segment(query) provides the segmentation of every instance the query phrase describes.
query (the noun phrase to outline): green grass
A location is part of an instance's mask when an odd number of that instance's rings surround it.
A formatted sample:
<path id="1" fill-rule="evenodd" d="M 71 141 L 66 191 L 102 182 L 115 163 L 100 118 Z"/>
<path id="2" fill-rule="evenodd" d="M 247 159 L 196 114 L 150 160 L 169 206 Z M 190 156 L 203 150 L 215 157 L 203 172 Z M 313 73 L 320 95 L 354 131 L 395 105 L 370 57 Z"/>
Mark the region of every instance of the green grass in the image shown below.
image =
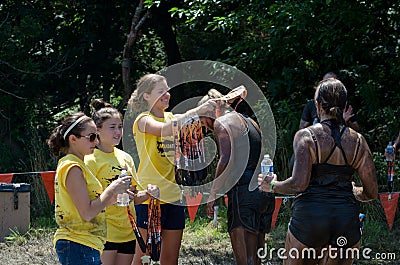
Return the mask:
<path id="1" fill-rule="evenodd" d="M 364 226 L 361 244 L 361 251 L 367 248 L 371 249 L 370 257 L 374 259 L 365 260 L 360 253 L 360 259 L 355 261 L 354 264 L 361 265 L 396 264 L 400 264 L 400 250 L 398 246 L 400 245 L 400 230 L 395 223 L 392 231 L 390 231 L 385 219 L 379 218 L 383 215 L 379 212 L 378 201 L 374 203 L 368 209 L 366 222 Z M 218 227 L 213 227 L 212 220 L 207 218 L 203 207 L 201 206 L 194 222 L 190 222 L 189 218 L 187 218 L 185 231 L 183 237 L 183 244 L 184 248 L 198 249 L 208 247 L 218 249 L 224 248 L 231 249 L 230 240 L 227 231 L 226 206 L 219 207 L 218 223 Z M 283 204 L 280 210 L 275 228 L 270 233 L 266 235 L 266 243 L 269 249 L 273 248 L 277 249 L 285 247 L 285 242 L 290 214 L 290 202 L 285 205 Z M 389 259 L 375 259 L 375 254 L 392 255 Z M 281 261 L 274 259 L 272 264 L 281 264 Z"/>
<path id="2" fill-rule="evenodd" d="M 48 236 L 49 233 L 53 233 L 55 230 L 57 226 L 55 221 L 54 218 L 45 218 L 41 217 L 43 218 L 38 218 L 33 221 L 32 222 L 29 227 L 27 232 L 25 233 L 20 233 L 16 228 L 12 229 L 10 229 L 11 233 L 7 236 L 5 237 L 5 241 L 9 243 L 13 243 L 18 245 L 22 245 L 26 243 L 27 243 L 28 240 L 33 239 L 39 239 Z"/>
<path id="3" fill-rule="evenodd" d="M 213 220 L 209 219 L 206 215 L 201 213 L 205 210 L 201 206 L 197 215 L 194 221 L 192 223 L 188 217 L 186 220 L 186 225 L 183 236 L 185 241 L 185 238 L 190 238 L 190 242 L 193 247 L 211 243 L 225 241 L 230 241 L 229 236 L 227 232 L 227 222 L 226 207 L 219 207 L 218 222 L 218 226 L 216 227 L 213 226 Z"/>

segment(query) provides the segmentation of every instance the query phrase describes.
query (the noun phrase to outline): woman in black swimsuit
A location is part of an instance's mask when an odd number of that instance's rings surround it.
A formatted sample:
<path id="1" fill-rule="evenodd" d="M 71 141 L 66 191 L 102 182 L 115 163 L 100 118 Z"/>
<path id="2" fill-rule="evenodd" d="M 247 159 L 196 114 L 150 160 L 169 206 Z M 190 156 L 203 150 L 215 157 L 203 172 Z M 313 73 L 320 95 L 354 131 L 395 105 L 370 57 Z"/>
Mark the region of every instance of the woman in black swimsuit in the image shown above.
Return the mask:
<path id="1" fill-rule="evenodd" d="M 261 191 L 257 189 L 250 190 L 250 186 L 253 176 L 258 177 L 256 172 L 261 156 L 261 131 L 255 121 L 233 110 L 230 106 L 236 106 L 241 98 L 231 101 L 224 102 L 220 101 L 218 108 L 210 110 L 210 115 L 205 115 L 200 117 L 203 126 L 214 133 L 218 150 L 219 158 L 207 205 L 207 212 L 209 216 L 213 214 L 213 207 L 218 194 L 227 192 L 228 198 L 228 230 L 237 265 L 261 264 L 261 260 L 257 255 L 257 250 L 265 246 L 265 234 L 270 231 L 272 217 L 275 201 L 274 194 Z M 222 94 L 213 89 L 201 101 L 201 103 L 211 98 L 223 100 Z"/>
<path id="2" fill-rule="evenodd" d="M 292 207 L 292 217 L 290 221 L 286 239 L 286 252 L 284 264 L 352 264 L 355 255 L 360 245 L 359 214 L 358 201 L 368 201 L 377 198 L 377 183 L 375 169 L 371 152 L 364 137 L 352 129 L 341 124 L 338 120 L 346 105 L 347 97 L 347 92 L 344 86 L 339 80 L 330 78 L 319 83 L 315 94 L 315 100 L 320 123 L 298 131 L 295 136 L 293 145 L 295 156 L 293 175 L 284 181 L 276 181 L 276 176 L 266 178 L 259 174 L 260 189 L 264 191 L 271 191 L 283 194 L 296 194 Z M 353 175 L 356 170 L 361 180 L 362 187 L 356 187 L 353 181 Z M 353 248 L 353 252 L 348 249 Z"/>

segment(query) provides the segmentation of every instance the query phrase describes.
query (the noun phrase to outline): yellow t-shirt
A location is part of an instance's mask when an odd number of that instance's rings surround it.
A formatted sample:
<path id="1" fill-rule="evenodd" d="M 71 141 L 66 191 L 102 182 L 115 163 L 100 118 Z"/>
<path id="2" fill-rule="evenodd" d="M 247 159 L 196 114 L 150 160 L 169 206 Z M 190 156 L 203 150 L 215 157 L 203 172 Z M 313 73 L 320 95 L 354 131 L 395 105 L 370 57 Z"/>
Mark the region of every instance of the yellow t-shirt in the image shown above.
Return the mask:
<path id="1" fill-rule="evenodd" d="M 125 152 L 115 147 L 112 153 L 106 153 L 98 149 L 95 149 L 93 154 L 85 156 L 84 162 L 101 183 L 104 189 L 110 185 L 113 180 L 117 179 L 120 174 L 122 169 L 125 169 L 129 175 L 136 177 L 136 171 L 132 157 Z M 130 241 L 136 239 L 129 219 L 126 207 L 116 206 L 118 205 L 113 205 L 106 208 L 107 236 L 107 241 L 118 243 Z M 136 220 L 135 209 L 132 201 L 130 208 Z M 132 185 L 137 185 L 133 181 Z"/>
<path id="2" fill-rule="evenodd" d="M 69 170 L 75 166 L 77 166 L 82 170 L 90 199 L 93 200 L 100 196 L 103 191 L 102 185 L 98 180 L 85 165 L 83 161 L 74 155 L 68 154 L 59 160 L 57 167 L 55 178 L 55 218 L 59 227 L 55 233 L 54 238 L 54 244 L 61 239 L 69 240 L 95 249 L 102 252 L 106 238 L 106 227 L 105 210 L 102 211 L 89 222 L 84 220 L 80 215 L 68 192 L 66 185 L 66 178 Z"/>
<path id="3" fill-rule="evenodd" d="M 175 152 L 173 137 L 162 137 L 140 132 L 138 128 L 138 120 L 144 116 L 148 115 L 155 120 L 161 122 L 165 122 L 173 118 L 173 114 L 169 112 L 164 112 L 164 118 L 158 118 L 148 112 L 142 112 L 136 119 L 133 125 L 133 131 L 137 149 L 140 161 L 137 174 L 138 176 L 138 187 L 141 189 L 147 188 L 147 184 L 152 184 L 157 185 L 160 189 L 160 199 L 161 203 L 170 203 L 175 202 L 181 199 L 181 191 L 179 187 L 176 183 L 175 176 L 174 160 Z"/>

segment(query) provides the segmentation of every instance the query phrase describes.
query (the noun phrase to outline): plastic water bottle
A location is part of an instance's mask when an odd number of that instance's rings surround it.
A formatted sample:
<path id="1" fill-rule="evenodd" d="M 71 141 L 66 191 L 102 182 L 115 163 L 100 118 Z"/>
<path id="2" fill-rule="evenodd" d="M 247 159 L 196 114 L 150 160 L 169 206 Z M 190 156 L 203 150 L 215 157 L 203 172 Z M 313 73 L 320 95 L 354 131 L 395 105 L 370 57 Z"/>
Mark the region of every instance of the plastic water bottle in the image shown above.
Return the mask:
<path id="1" fill-rule="evenodd" d="M 385 150 L 386 156 L 386 161 L 388 162 L 392 162 L 393 160 L 394 148 L 391 141 L 390 141 L 387 146 Z"/>
<path id="2" fill-rule="evenodd" d="M 360 229 L 361 234 L 364 226 L 364 225 L 366 217 L 366 215 L 362 213 L 359 213 L 359 217 L 360 225 L 359 224 L 360 228 Z"/>
<path id="3" fill-rule="evenodd" d="M 129 197 L 128 193 L 124 192 L 117 195 L 117 205 L 120 206 L 128 206 L 129 204 Z M 127 176 L 128 176 L 127 172 L 126 170 L 122 170 L 120 176 L 119 174 L 119 178 L 121 178 Z"/>
<path id="4" fill-rule="evenodd" d="M 274 170 L 273 166 L 273 162 L 269 155 L 270 154 L 265 154 L 263 159 L 261 163 L 261 173 L 269 176 L 273 174 Z"/>
<path id="5" fill-rule="evenodd" d="M 218 215 L 219 207 L 218 205 L 214 205 L 213 209 L 214 208 L 213 224 L 213 227 L 216 227 L 214 228 L 218 227 L 218 223 L 217 219 Z"/>
<path id="6" fill-rule="evenodd" d="M 394 148 L 391 141 L 390 141 L 387 146 L 385 150 L 386 159 L 388 166 L 388 182 L 387 180 L 389 194 L 388 196 L 388 200 L 391 200 L 392 196 L 393 187 L 394 175 Z"/>

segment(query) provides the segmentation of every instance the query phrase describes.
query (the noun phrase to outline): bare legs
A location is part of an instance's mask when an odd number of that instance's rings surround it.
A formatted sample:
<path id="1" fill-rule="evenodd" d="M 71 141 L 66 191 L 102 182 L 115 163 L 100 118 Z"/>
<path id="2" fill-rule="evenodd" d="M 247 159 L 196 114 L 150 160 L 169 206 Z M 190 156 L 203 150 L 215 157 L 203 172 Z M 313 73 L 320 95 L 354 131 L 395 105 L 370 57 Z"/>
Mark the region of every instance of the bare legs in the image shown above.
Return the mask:
<path id="1" fill-rule="evenodd" d="M 350 265 L 353 263 L 354 257 L 347 257 L 347 259 L 338 259 L 340 258 L 333 259 L 329 255 L 329 251 L 322 251 L 323 248 L 327 249 L 329 246 L 323 246 L 319 248 L 315 248 L 316 252 L 316 257 L 323 257 L 320 259 L 306 259 L 302 257 L 297 258 L 288 254 L 290 250 L 294 249 L 298 250 L 294 253 L 300 253 L 300 255 L 305 248 L 309 248 L 294 237 L 294 235 L 288 230 L 287 232 L 285 246 L 287 259 L 283 260 L 283 265 L 314 265 L 318 264 L 323 265 Z M 358 249 L 360 246 L 360 241 L 350 248 Z M 334 256 L 336 252 L 330 252 Z M 305 251 L 304 253 L 310 253 Z"/>
<path id="2" fill-rule="evenodd" d="M 117 253 L 117 251 L 115 250 L 104 250 L 101 256 L 101 260 L 103 265 L 112 265 L 116 264 L 121 265 L 130 265 L 133 259 L 133 254 L 127 254 Z"/>
<path id="3" fill-rule="evenodd" d="M 163 229 L 162 232 L 162 242 L 161 247 L 160 264 L 165 265 L 178 265 L 179 252 L 183 233 L 183 230 L 167 230 Z M 141 250 L 138 244 L 136 244 L 136 249 L 132 265 L 142 265 L 141 258 L 144 254 Z M 140 233 L 142 234 L 143 238 L 146 243 L 147 237 L 147 229 L 139 228 Z"/>
<path id="4" fill-rule="evenodd" d="M 264 247 L 265 235 L 264 233 L 253 233 L 248 231 L 242 227 L 238 227 L 234 229 L 230 232 L 231 242 L 237 265 L 251 265 L 260 264 L 261 262 L 257 255 L 257 251 L 259 247 Z"/>

